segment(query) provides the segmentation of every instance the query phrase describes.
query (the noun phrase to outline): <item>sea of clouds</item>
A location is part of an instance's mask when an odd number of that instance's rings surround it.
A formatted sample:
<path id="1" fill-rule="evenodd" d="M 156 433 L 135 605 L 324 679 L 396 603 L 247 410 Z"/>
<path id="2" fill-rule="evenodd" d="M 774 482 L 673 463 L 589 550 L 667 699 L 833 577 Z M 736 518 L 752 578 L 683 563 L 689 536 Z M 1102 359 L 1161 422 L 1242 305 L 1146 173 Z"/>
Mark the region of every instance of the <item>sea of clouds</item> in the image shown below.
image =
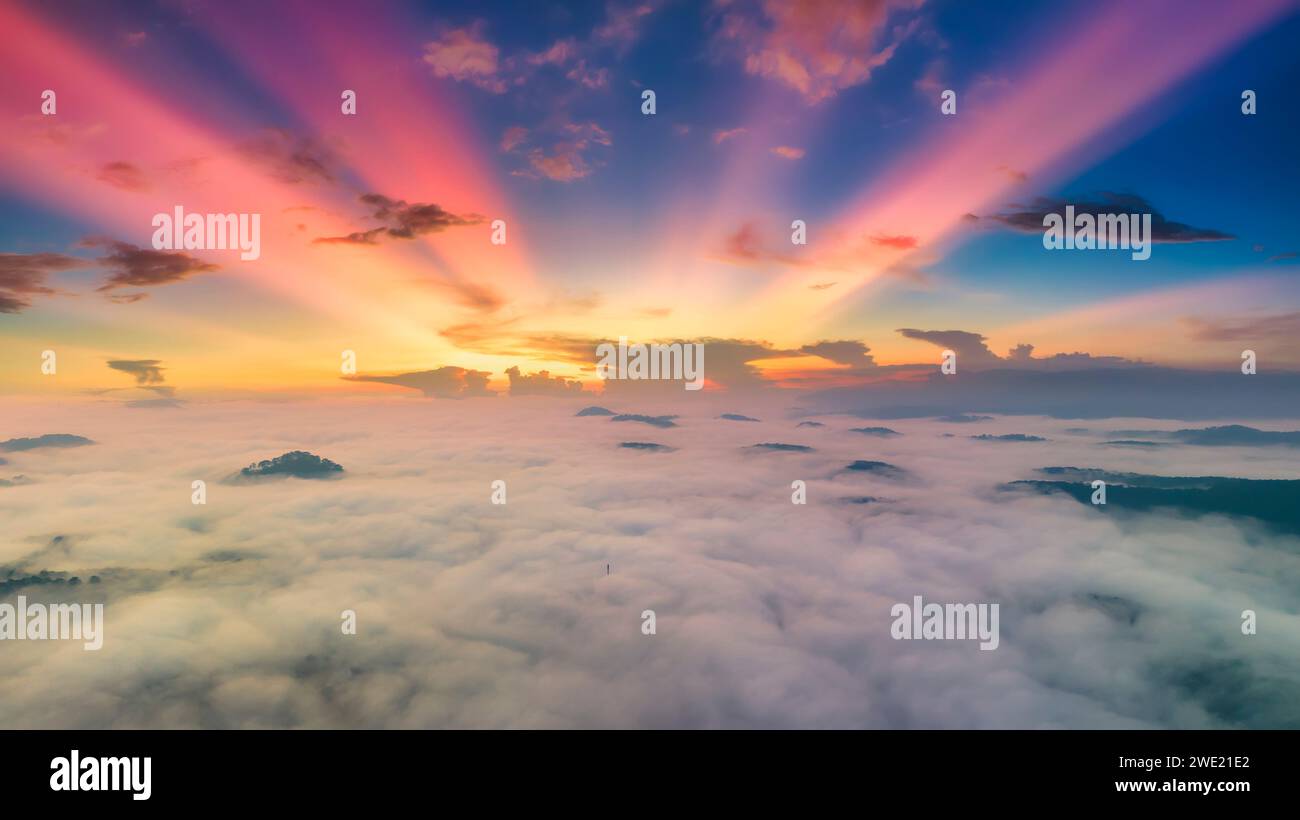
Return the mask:
<path id="1" fill-rule="evenodd" d="M 824 428 L 801 428 L 788 400 L 703 397 L 666 406 L 608 404 L 616 412 L 680 414 L 672 429 L 573 414 L 590 401 L 545 398 L 421 399 L 191 403 L 182 408 L 129 408 L 113 402 L 9 403 L 0 413 L 0 439 L 60 432 L 87 436 L 95 445 L 5 453 L 0 479 L 24 474 L 31 483 L 0 487 L 0 567 L 101 577 L 97 584 L 26 587 L 0 597 L 106 603 L 104 649 L 87 653 L 77 641 L 0 641 L 0 727 L 898 727 L 1299 727 L 1300 719 L 1300 540 L 1238 520 L 1167 513 L 1120 516 L 1065 498 L 999 488 L 1047 466 L 1074 466 L 1159 474 L 1296 478 L 1296 449 L 1176 446 L 1138 450 L 1103 446 L 1109 430 L 1187 427 L 1145 418 L 1074 422 L 1038 417 L 1004 417 L 973 423 L 818 416 Z M 890 608 L 917 595 L 932 603 L 1000 603 L 1000 646 L 983 652 L 975 641 L 894 641 Z M 337 480 L 225 481 L 242 467 L 292 450 L 309 450 L 346 468 Z M 859 458 L 885 461 L 909 471 L 902 481 L 843 470 Z M 976 441 L 983 432 L 1044 435 L 1046 442 Z M 811 453 L 754 450 L 761 441 L 811 446 Z M 902 434 L 882 439 L 848 431 L 877 424 Z M 664 443 L 671 453 L 620 448 L 625 441 Z M 1257 611 L 1258 635 L 1242 635 L 1241 612 Z M 191 505 L 193 480 L 207 481 L 207 505 Z M 357 635 L 341 634 L 342 611 L 357 612 Z M 493 506 L 491 483 L 506 481 L 508 504 Z M 808 504 L 790 503 L 795 479 L 807 482 Z M 657 635 L 641 634 L 645 609 L 656 612 Z M 759 423 L 721 420 L 723 411 L 757 417 Z"/>

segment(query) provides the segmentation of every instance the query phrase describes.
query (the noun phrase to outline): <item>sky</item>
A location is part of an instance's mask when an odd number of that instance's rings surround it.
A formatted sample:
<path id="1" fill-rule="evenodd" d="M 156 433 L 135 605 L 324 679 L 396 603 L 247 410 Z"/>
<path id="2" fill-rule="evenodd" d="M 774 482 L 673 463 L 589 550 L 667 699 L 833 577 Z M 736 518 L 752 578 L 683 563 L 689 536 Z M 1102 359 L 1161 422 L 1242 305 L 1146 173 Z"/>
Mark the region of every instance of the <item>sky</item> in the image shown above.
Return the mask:
<path id="1" fill-rule="evenodd" d="M 452 367 L 487 372 L 492 391 L 508 390 L 510 367 L 600 389 L 590 348 L 618 338 L 749 343 L 738 367 L 780 387 L 861 382 L 844 364 L 801 349 L 825 341 L 858 341 L 876 365 L 935 364 L 943 347 L 900 329 L 977 333 L 996 357 L 1027 343 L 1038 358 L 1073 352 L 1199 369 L 1236 368 L 1242 349 L 1255 349 L 1271 371 L 1297 369 L 1297 168 L 1289 144 L 1300 119 L 1288 93 L 1300 76 L 1292 44 L 1300 30 L 1294 2 L 1239 2 L 1228 17 L 1211 3 L 1005 3 L 994 14 L 960 3 L 909 2 L 452 4 L 237 3 L 4 4 L 4 149 L 0 167 L 0 336 L 8 348 L 0 390 L 25 395 L 117 388 L 107 360 L 154 361 L 195 396 L 395 392 L 401 388 L 340 379 L 341 351 L 355 351 L 359 373 L 382 376 Z M 1159 232 L 1151 259 L 1136 262 L 1123 252 L 1050 251 L 1008 218 L 1068 203 L 1110 203 L 1118 195 L 1186 230 Z M 149 253 L 154 213 L 260 213 L 261 257 L 209 250 Z M 42 351 L 59 353 L 59 379 L 42 379 Z M 1243 89 L 1256 92 L 1256 114 L 1241 113 Z M 793 220 L 805 222 L 807 244 L 791 243 Z M 356 115 L 342 113 L 343 90 L 356 92 Z M 944 90 L 956 92 L 956 114 L 941 113 Z M 490 241 L 495 219 L 506 222 L 505 244 Z M 44 90 L 56 92 L 55 113 L 41 113 Z M 655 92 L 655 114 L 643 114 L 643 91 Z M 707 389 L 734 387 L 720 372 Z"/>
<path id="2" fill-rule="evenodd" d="M 1300 87 L 1300 4 L 1292 0 L 1037 2 L 690 0 L 481 3 L 0 0 L 0 602 L 104 604 L 102 649 L 60 640 L 0 640 L 0 728 L 1300 728 L 1300 256 L 1296 87 Z M 1001 607 L 999 644 L 901 639 L 893 633 L 893 608 L 913 600 Z M 1150 252 L 1047 248 L 1043 219 L 1066 212 L 1150 216 Z M 619 342 L 699 345 L 703 390 L 668 379 L 601 378 L 599 346 Z M 258 219 L 258 248 L 168 247 L 154 225 L 176 212 Z"/>

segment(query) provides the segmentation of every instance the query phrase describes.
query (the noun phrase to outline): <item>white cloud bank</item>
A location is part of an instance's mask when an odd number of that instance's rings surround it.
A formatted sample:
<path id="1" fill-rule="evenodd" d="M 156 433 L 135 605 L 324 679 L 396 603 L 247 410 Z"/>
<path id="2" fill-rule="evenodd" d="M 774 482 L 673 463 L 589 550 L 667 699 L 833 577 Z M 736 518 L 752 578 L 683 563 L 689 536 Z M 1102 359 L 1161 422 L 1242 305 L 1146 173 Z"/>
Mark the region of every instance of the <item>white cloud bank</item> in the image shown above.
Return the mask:
<path id="1" fill-rule="evenodd" d="M 33 483 L 0 488 L 0 566 L 101 576 L 102 584 L 27 587 L 0 599 L 105 601 L 105 648 L 85 653 L 77 642 L 0 642 L 0 727 L 1143 727 L 1300 726 L 1300 540 L 1219 519 L 1187 520 L 1164 514 L 1121 521 L 1069 499 L 999 492 L 996 486 L 1051 464 L 1173 474 L 1295 478 L 1294 450 L 1174 447 L 1138 452 L 1098 446 L 1105 437 L 1066 433 L 1071 423 L 1020 416 L 964 425 L 915 420 L 879 422 L 904 434 L 884 440 L 845 432 L 868 421 L 827 416 L 825 429 L 800 428 L 775 405 L 613 406 L 618 412 L 679 413 L 678 427 L 667 429 L 572 415 L 586 401 L 537 398 L 435 402 L 420 399 L 307 404 L 192 404 L 183 409 L 129 409 L 110 404 L 8 406 L 0 414 L 3 437 L 63 432 L 89 436 L 96 446 L 9 454 L 0 477 L 24 473 Z M 981 652 L 973 641 L 892 641 L 890 607 L 915 595 L 937 602 L 999 602 L 1001 646 Z M 345 466 L 343 479 L 228 486 L 220 480 L 250 463 L 298 448 Z M 854 459 L 886 460 L 913 474 L 903 482 L 841 471 Z M 1032 433 L 1051 439 L 1043 444 L 971 441 L 976 433 Z M 812 454 L 747 450 L 759 441 L 812 445 Z M 619 441 L 659 442 L 678 449 L 667 454 L 618 448 Z M 190 505 L 193 479 L 208 481 L 208 505 Z M 1259 635 L 1240 634 L 1243 609 L 1258 612 Z M 794 479 L 808 482 L 808 505 L 789 503 Z M 341 635 L 341 611 L 357 612 L 358 635 Z M 507 481 L 508 504 L 489 503 L 495 479 Z M 640 612 L 657 613 L 657 635 L 642 635 Z M 744 425 L 715 418 L 728 410 L 764 420 Z M 1108 420 L 1106 427 L 1159 427 L 1150 420 Z M 889 499 L 872 505 L 842 502 L 857 495 Z"/>

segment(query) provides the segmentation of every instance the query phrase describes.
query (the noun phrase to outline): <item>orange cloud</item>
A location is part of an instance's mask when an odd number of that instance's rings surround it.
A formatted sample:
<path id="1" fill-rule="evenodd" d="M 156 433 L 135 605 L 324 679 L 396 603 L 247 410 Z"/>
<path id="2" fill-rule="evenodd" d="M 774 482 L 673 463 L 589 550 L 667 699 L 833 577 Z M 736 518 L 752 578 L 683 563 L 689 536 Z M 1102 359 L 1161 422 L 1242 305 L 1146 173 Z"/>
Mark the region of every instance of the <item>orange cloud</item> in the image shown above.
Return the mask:
<path id="1" fill-rule="evenodd" d="M 905 235 L 877 235 L 872 237 L 871 241 L 876 245 L 901 250 L 908 250 L 915 249 L 919 243 L 917 237 Z"/>
<path id="2" fill-rule="evenodd" d="M 739 127 L 734 129 L 724 130 L 716 130 L 713 134 L 713 140 L 715 144 L 720 144 L 725 141 L 747 133 L 748 129 L 743 127 Z"/>

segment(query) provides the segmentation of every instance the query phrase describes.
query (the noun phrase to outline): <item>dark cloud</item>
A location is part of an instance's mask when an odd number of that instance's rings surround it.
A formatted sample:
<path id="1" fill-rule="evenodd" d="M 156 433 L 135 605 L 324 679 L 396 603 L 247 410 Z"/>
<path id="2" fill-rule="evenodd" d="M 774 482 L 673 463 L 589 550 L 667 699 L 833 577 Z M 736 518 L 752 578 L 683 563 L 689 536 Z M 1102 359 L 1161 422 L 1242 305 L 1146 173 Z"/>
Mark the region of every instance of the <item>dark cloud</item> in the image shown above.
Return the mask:
<path id="1" fill-rule="evenodd" d="M 158 398 L 141 398 L 123 399 L 122 405 L 128 408 L 149 409 L 181 407 L 186 403 L 176 397 L 176 387 L 162 383 L 164 378 L 159 360 L 121 360 L 108 363 L 110 368 L 124 372 L 134 377 L 137 387 L 133 388 L 110 388 L 86 391 L 94 395 L 116 394 L 124 390 L 130 392 L 152 394 Z"/>
<path id="2" fill-rule="evenodd" d="M 844 340 L 842 341 L 823 341 L 802 346 L 800 350 L 805 353 L 823 358 L 836 363 L 850 366 L 856 368 L 865 368 L 874 367 L 875 363 L 870 353 L 870 348 L 861 341 Z"/>
<path id="3" fill-rule="evenodd" d="M 332 168 L 338 165 L 334 150 L 312 138 L 293 134 L 281 129 L 272 129 L 240 147 L 240 154 L 260 163 L 269 170 L 273 177 L 282 182 L 295 184 L 307 181 L 333 182 L 335 178 Z"/>
<path id="4" fill-rule="evenodd" d="M 89 248 L 100 247 L 107 248 L 108 252 L 98 260 L 98 264 L 113 271 L 107 282 L 97 290 L 103 292 L 126 286 L 143 287 L 162 285 L 183 280 L 196 273 L 212 271 L 219 267 L 180 251 L 162 251 L 137 247 L 131 244 L 102 237 L 89 237 L 82 240 L 80 246 Z"/>
<path id="5" fill-rule="evenodd" d="M 403 200 L 393 200 L 382 195 L 370 193 L 360 196 L 360 201 L 374 207 L 373 217 L 388 225 L 388 235 L 399 238 L 413 238 L 417 235 L 441 231 L 450 227 L 480 224 L 485 221 L 485 217 L 475 214 L 460 216 L 451 213 L 437 205 L 420 203 L 410 204 Z"/>
<path id="6" fill-rule="evenodd" d="M 318 237 L 312 241 L 316 244 L 339 244 L 362 245 L 378 245 L 377 237 L 385 233 L 387 229 L 383 228 L 376 228 L 334 237 Z"/>
<path id="7" fill-rule="evenodd" d="M 359 201 L 370 207 L 372 218 L 382 223 L 382 227 L 335 237 L 321 237 L 312 241 L 321 244 L 346 244 L 369 245 L 376 244 L 380 236 L 403 239 L 412 239 L 418 235 L 440 232 L 452 227 L 477 225 L 487 221 L 484 216 L 476 214 L 456 215 L 435 204 L 421 203 L 410 204 L 404 200 L 395 200 L 377 193 L 368 193 L 359 197 Z"/>
<path id="8" fill-rule="evenodd" d="M 164 379 L 160 360 L 111 360 L 107 363 L 109 368 L 132 375 L 135 379 L 137 385 L 163 385 Z"/>
<path id="9" fill-rule="evenodd" d="M 941 348 L 953 350 L 956 354 L 958 366 L 987 364 L 999 361 L 998 357 L 987 346 L 985 336 L 972 332 L 957 330 L 938 331 L 904 328 L 896 331 L 905 337 L 928 342 Z"/>
<path id="10" fill-rule="evenodd" d="M 509 394 L 513 396 L 532 395 L 569 396 L 582 392 L 582 383 L 577 380 L 569 380 L 559 376 L 551 376 L 549 371 L 543 370 L 533 374 L 523 374 L 518 366 L 514 366 L 505 371 L 509 379 Z"/>
<path id="11" fill-rule="evenodd" d="M 703 372 L 709 386 L 734 391 L 772 387 L 776 382 L 765 377 L 754 363 L 766 360 L 817 356 L 847 367 L 788 373 L 779 380 L 787 386 L 815 387 L 828 384 L 844 384 L 847 379 L 878 380 L 892 374 L 921 373 L 937 368 L 937 362 L 882 366 L 874 362 L 868 345 L 858 340 L 821 341 L 793 349 L 778 348 L 765 341 L 705 337 L 689 339 L 650 339 L 630 341 L 665 344 L 702 344 L 705 351 Z M 480 353 L 568 362 L 590 369 L 596 361 L 596 347 L 611 340 L 544 332 L 512 332 L 517 319 L 465 323 L 447 328 L 440 333 L 458 347 Z M 1080 370 L 1102 368 L 1142 368 L 1150 365 L 1117 357 L 1096 357 L 1086 353 L 1073 353 L 1034 358 L 1032 345 L 1019 345 L 1005 361 L 988 349 L 983 335 L 961 330 L 932 331 L 907 328 L 900 333 L 943 347 L 953 347 L 958 353 L 958 368 L 983 369 L 999 366 L 1028 370 Z M 669 380 L 608 379 L 603 383 L 604 394 L 617 396 L 676 395 L 681 389 L 680 382 Z"/>
<path id="12" fill-rule="evenodd" d="M 1008 360 L 1020 362 L 1032 360 L 1034 345 L 1022 343 L 1009 351 L 1007 356 Z"/>
<path id="13" fill-rule="evenodd" d="M 1016 366 L 1028 369 L 1053 370 L 1071 370 L 1105 368 L 1141 368 L 1150 366 L 1149 364 L 1116 356 L 1096 356 L 1084 352 L 1061 353 L 1048 357 L 1032 358 L 1022 351 L 1023 347 L 1032 349 L 1032 345 L 1021 345 L 1011 351 L 1012 357 L 1007 360 Z"/>
<path id="14" fill-rule="evenodd" d="M 143 171 L 133 164 L 125 161 L 114 161 L 102 165 L 96 175 L 97 179 L 119 189 L 132 192 L 143 192 L 150 189 L 149 183 Z"/>
<path id="15" fill-rule="evenodd" d="M 1105 418 L 1236 419 L 1293 418 L 1300 403 L 1300 373 L 1276 373 L 1245 377 L 1237 372 L 1209 372 L 1150 366 L 1084 367 L 1068 370 L 1015 369 L 961 370 L 950 376 L 939 374 L 937 364 L 930 376 L 922 380 L 890 380 L 818 391 L 807 398 L 808 410 L 818 413 L 844 412 L 875 419 L 930 417 L 961 414 L 1044 415 L 1056 418 Z"/>
<path id="16" fill-rule="evenodd" d="M 466 398 L 480 396 L 491 396 L 496 395 L 486 388 L 490 372 L 473 370 L 454 366 L 445 366 L 433 370 L 421 371 L 388 376 L 372 375 L 344 376 L 347 380 L 391 384 L 420 390 L 426 397 L 447 398 Z"/>
<path id="17" fill-rule="evenodd" d="M 645 339 L 645 343 L 672 344 L 702 344 L 704 353 L 702 372 L 707 385 L 735 392 L 760 390 L 772 386 L 772 382 L 764 378 L 753 362 L 765 359 L 798 356 L 799 351 L 775 348 L 769 342 L 746 340 L 704 337 L 691 339 Z M 683 390 L 683 381 L 668 379 L 606 379 L 604 383 L 604 395 L 634 397 L 663 396 L 679 397 Z"/>
<path id="18" fill-rule="evenodd" d="M 1256 317 L 1225 317 L 1211 318 L 1189 317 L 1181 320 L 1188 329 L 1190 338 L 1200 341 L 1239 341 L 1255 343 L 1266 341 L 1291 344 L 1300 337 L 1300 312 Z"/>
<path id="19" fill-rule="evenodd" d="M 612 411 L 600 406 L 587 406 L 574 415 L 580 417 L 587 416 L 612 416 L 617 414 Z"/>
<path id="20" fill-rule="evenodd" d="M 1106 367 L 1146 367 L 1145 363 L 1114 356 L 1095 356 L 1080 352 L 1055 354 L 1049 357 L 1033 357 L 1034 346 L 1030 344 L 1019 344 L 1008 352 L 1007 358 L 1003 359 L 988 348 L 986 337 L 981 334 L 959 330 L 934 331 L 905 328 L 897 331 L 905 337 L 928 342 L 944 349 L 950 349 L 957 353 L 957 367 L 985 369 L 992 366 L 1003 365 L 1020 369 L 1051 370 L 1073 370 Z"/>
<path id="21" fill-rule="evenodd" d="M 987 216 L 986 219 L 1021 232 L 1041 234 L 1044 230 L 1044 217 L 1048 214 L 1063 214 L 1067 205 L 1073 206 L 1076 215 L 1086 213 L 1096 216 L 1100 214 L 1151 214 L 1151 241 L 1162 243 L 1181 243 L 1232 240 L 1235 236 L 1214 229 L 1198 228 L 1166 219 L 1151 203 L 1139 195 L 1108 192 L 1101 192 L 1094 197 L 1072 200 L 1039 196 L 1027 205 L 1012 203 L 1005 212 Z"/>
<path id="22" fill-rule="evenodd" d="M 75 257 L 54 253 L 20 254 L 0 253 L 0 313 L 17 313 L 31 305 L 30 297 L 36 295 L 52 295 L 58 292 L 44 283 L 49 273 L 88 266 L 86 261 Z"/>

